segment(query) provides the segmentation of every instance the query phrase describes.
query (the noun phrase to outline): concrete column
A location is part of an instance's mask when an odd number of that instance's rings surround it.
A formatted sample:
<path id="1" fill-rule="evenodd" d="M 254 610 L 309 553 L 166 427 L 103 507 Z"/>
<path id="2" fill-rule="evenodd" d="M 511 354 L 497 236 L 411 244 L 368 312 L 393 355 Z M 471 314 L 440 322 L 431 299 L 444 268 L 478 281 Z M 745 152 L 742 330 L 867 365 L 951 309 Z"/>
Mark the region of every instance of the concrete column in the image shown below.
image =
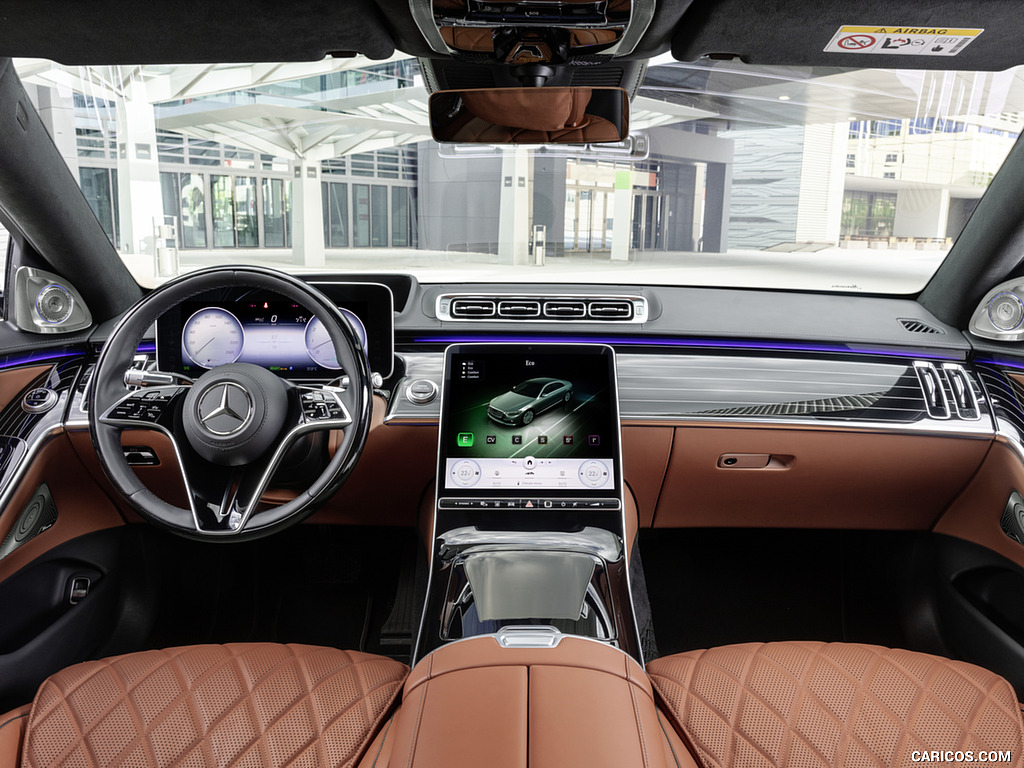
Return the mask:
<path id="1" fill-rule="evenodd" d="M 320 167 L 320 159 L 312 160 L 307 159 L 298 162 L 294 167 L 291 194 L 292 220 L 292 253 L 302 257 L 302 265 L 309 267 L 324 267 L 326 262 Z M 350 219 L 350 227 L 354 223 Z"/>
<path id="2" fill-rule="evenodd" d="M 533 224 L 546 226 L 546 257 L 564 255 L 565 218 L 564 213 L 566 194 L 566 157 L 535 156 L 533 161 L 534 165 L 533 198 Z"/>
<path id="3" fill-rule="evenodd" d="M 78 177 L 78 161 L 77 140 L 74 122 L 74 108 L 73 93 L 65 88 L 37 86 L 37 96 L 36 100 L 37 110 L 42 121 L 58 150 L 77 181 Z"/>
<path id="4" fill-rule="evenodd" d="M 932 238 L 945 238 L 950 204 L 950 194 L 948 189 L 905 189 L 898 192 L 893 230 L 893 235 L 897 237 Z"/>
<path id="5" fill-rule="evenodd" d="M 728 245 L 729 199 L 732 165 L 723 163 L 708 163 L 706 172 L 704 220 L 703 225 L 703 243 L 702 250 L 706 252 L 726 252 Z"/>
<path id="6" fill-rule="evenodd" d="M 141 81 L 132 85 L 124 98 L 118 99 L 116 113 L 118 191 L 121 249 L 122 254 L 138 254 L 155 255 L 154 224 L 163 224 L 163 209 L 158 164 L 154 107 L 146 98 L 146 85 Z"/>
<path id="7" fill-rule="evenodd" d="M 498 254 L 502 262 L 517 265 L 524 265 L 529 263 L 528 241 L 530 236 L 529 225 L 529 156 L 527 150 L 518 147 L 504 153 L 502 158 L 501 175 L 501 188 L 498 235 Z"/>
<path id="8" fill-rule="evenodd" d="M 809 125 L 805 128 L 800 172 L 799 195 L 794 242 L 821 242 L 838 244 L 840 236 L 843 197 L 846 174 L 845 161 L 849 144 L 847 123 L 837 123 Z"/>
<path id="9" fill-rule="evenodd" d="M 632 227 L 632 170 L 617 170 L 615 178 L 615 190 L 613 196 L 613 232 L 610 258 L 614 261 L 629 261 Z"/>

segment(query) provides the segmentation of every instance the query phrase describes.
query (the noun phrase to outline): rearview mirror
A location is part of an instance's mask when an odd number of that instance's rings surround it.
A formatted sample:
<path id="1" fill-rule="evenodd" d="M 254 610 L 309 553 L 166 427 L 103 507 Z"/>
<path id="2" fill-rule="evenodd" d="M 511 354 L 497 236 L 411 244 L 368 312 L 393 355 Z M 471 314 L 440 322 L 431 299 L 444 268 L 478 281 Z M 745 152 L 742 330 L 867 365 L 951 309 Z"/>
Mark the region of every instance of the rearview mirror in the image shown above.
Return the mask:
<path id="1" fill-rule="evenodd" d="M 629 102 L 626 92 L 620 88 L 548 87 L 496 88 L 438 92 L 431 95 L 429 105 L 432 136 L 438 142 L 503 144 L 585 144 L 622 141 L 629 134 Z"/>

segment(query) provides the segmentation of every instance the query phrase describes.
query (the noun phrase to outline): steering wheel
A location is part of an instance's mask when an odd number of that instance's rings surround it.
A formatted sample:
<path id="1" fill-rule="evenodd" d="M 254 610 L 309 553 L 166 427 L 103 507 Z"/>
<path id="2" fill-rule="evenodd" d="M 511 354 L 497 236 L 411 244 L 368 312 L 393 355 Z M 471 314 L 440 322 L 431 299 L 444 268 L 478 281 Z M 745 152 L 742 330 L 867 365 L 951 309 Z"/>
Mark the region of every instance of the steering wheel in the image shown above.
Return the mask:
<path id="1" fill-rule="evenodd" d="M 372 388 L 366 353 L 354 328 L 338 308 L 321 293 L 294 277 L 266 268 L 220 267 L 194 272 L 164 284 L 130 308 L 112 332 L 99 357 L 91 381 L 88 406 L 90 432 L 100 463 L 116 489 L 146 520 L 189 538 L 241 540 L 267 535 L 306 517 L 341 486 L 356 464 L 369 431 Z M 333 343 L 348 383 L 343 386 L 293 384 L 261 367 L 246 363 L 231 363 L 211 369 L 192 382 L 183 377 L 151 372 L 145 378 L 162 384 L 130 390 L 125 381 L 140 342 L 157 318 L 173 307 L 208 290 L 246 288 L 270 291 L 296 302 L 320 319 Z M 128 465 L 121 442 L 121 431 L 127 428 L 154 428 L 171 439 L 191 506 L 186 510 L 162 500 L 145 487 Z M 279 506 L 259 509 L 260 499 L 289 448 L 299 437 L 319 430 L 342 430 L 342 438 L 334 455 L 318 478 L 295 498 Z"/>

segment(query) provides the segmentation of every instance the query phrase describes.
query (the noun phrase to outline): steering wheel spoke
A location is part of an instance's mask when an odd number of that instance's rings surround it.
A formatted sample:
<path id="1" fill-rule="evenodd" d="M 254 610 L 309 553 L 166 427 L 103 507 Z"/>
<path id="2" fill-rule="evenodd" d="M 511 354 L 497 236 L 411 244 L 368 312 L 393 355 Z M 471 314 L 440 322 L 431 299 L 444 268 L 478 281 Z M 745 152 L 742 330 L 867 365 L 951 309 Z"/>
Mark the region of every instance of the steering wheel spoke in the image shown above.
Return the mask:
<path id="1" fill-rule="evenodd" d="M 274 469 L 270 464 L 253 463 L 242 467 L 226 468 L 208 464 L 197 458 L 186 472 L 196 531 L 206 535 L 232 535 L 240 533 L 254 511 Z"/>

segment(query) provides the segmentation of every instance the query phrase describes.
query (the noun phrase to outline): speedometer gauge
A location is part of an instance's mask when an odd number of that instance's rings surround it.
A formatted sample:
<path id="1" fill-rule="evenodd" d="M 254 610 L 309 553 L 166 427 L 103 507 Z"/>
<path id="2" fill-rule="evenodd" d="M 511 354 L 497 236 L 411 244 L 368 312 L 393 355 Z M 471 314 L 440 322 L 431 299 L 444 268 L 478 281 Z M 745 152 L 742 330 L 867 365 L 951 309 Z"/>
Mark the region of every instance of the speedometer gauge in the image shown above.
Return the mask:
<path id="1" fill-rule="evenodd" d="M 186 355 L 196 364 L 205 368 L 212 368 L 237 361 L 242 352 L 244 340 L 244 332 L 240 321 L 230 312 L 222 308 L 208 307 L 195 312 L 185 323 L 182 334 L 182 347 Z"/>
<path id="2" fill-rule="evenodd" d="M 336 351 L 326 327 L 315 315 L 307 324 L 305 331 L 305 344 L 308 355 L 316 363 L 322 367 L 333 370 L 341 370 Z M 347 309 L 340 308 L 341 313 L 347 318 L 352 325 L 364 349 L 366 348 L 367 338 L 365 327 L 357 316 Z"/>

